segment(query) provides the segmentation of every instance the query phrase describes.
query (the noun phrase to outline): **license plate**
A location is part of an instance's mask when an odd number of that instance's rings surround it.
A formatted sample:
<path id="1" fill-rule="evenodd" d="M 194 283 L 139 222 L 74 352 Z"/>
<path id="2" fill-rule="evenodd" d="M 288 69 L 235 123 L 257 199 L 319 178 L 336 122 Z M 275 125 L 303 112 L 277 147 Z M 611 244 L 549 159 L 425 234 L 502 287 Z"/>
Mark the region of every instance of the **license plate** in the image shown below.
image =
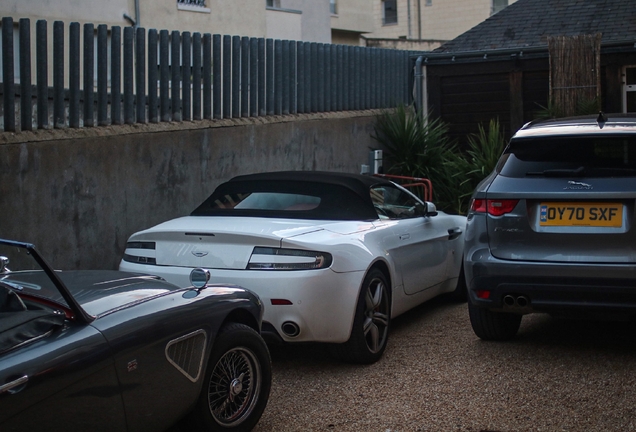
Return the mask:
<path id="1" fill-rule="evenodd" d="M 619 203 L 601 203 L 597 202 L 587 203 L 565 202 L 545 202 L 540 204 L 540 226 L 578 226 L 601 227 L 622 227 L 622 219 L 623 205 Z"/>

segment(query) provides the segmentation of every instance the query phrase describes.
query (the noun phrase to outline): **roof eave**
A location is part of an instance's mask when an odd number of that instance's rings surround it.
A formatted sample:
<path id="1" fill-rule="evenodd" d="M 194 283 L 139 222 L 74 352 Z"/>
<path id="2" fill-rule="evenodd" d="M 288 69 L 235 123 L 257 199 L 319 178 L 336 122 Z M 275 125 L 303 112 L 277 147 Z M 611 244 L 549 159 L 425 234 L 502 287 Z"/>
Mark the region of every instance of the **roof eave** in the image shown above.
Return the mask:
<path id="1" fill-rule="evenodd" d="M 424 64 L 430 63 L 441 64 L 470 63 L 488 61 L 502 61 L 519 59 L 538 58 L 548 58 L 548 46 L 546 44 L 539 46 L 496 49 L 449 52 L 430 52 L 422 54 L 412 55 L 411 58 L 417 58 L 422 57 Z M 614 41 L 606 42 L 601 44 L 601 54 L 636 52 L 636 39 L 630 39 L 628 40 Z"/>

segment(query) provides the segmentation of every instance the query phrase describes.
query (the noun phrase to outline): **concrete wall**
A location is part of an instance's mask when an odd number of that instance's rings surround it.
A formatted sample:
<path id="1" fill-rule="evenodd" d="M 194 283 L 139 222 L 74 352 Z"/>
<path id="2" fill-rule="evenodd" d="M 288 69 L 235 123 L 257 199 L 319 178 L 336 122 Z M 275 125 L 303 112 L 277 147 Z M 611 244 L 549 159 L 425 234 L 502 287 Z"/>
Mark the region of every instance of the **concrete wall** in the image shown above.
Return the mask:
<path id="1" fill-rule="evenodd" d="M 213 191 L 218 184 L 236 175 L 275 170 L 325 170 L 359 173 L 362 164 L 368 163 L 368 150 L 378 145 L 371 137 L 376 111 L 288 116 L 264 118 L 91 128 L 76 130 L 43 130 L 16 134 L 0 132 L 0 191 L 3 209 L 0 213 L 0 237 L 34 243 L 54 267 L 62 269 L 113 269 L 117 267 L 128 237 L 134 232 L 178 216 L 186 215 Z"/>

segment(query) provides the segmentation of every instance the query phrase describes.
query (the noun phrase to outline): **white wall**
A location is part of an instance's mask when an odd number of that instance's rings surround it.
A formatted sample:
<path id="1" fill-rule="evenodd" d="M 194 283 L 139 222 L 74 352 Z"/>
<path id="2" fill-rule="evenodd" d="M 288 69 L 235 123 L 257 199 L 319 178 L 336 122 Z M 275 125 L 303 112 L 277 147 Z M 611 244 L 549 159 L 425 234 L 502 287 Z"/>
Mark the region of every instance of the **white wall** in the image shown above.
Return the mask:
<path id="1" fill-rule="evenodd" d="M 274 10 L 270 9 L 266 11 L 266 34 L 267 38 L 286 40 L 302 40 L 302 13 L 284 10 Z"/>
<path id="2" fill-rule="evenodd" d="M 34 21 L 38 19 L 59 20 L 67 22 L 76 21 L 82 23 L 89 22 L 113 25 L 125 25 L 124 13 L 134 17 L 134 0 L 0 0 L 0 16 L 10 16 L 16 20 L 20 18 L 30 18 Z"/>
<path id="3" fill-rule="evenodd" d="M 338 0 L 337 5 L 337 14 L 331 16 L 331 29 L 362 33 L 371 32 L 375 29 L 374 10 L 372 3 L 368 0 Z"/>

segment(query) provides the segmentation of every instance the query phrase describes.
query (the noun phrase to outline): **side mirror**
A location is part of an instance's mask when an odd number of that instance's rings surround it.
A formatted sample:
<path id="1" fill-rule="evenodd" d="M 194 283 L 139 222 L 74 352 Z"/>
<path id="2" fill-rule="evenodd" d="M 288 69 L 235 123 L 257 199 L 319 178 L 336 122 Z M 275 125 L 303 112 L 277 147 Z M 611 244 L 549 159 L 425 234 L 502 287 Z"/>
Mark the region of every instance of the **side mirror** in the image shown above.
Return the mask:
<path id="1" fill-rule="evenodd" d="M 197 269 L 193 269 L 190 275 L 190 282 L 192 286 L 198 289 L 204 288 L 210 279 L 210 274 L 208 270 L 199 268 L 195 268 Z"/>
<path id="2" fill-rule="evenodd" d="M 4 256 L 0 256 L 0 273 L 9 273 L 10 271 L 7 267 L 10 262 L 9 258 L 8 258 Z"/>
<path id="3" fill-rule="evenodd" d="M 433 217 L 438 215 L 435 204 L 434 204 L 430 202 L 426 202 L 426 212 L 425 216 L 428 216 Z"/>
<path id="4" fill-rule="evenodd" d="M 426 216 L 427 210 L 426 204 L 423 204 L 419 202 L 416 202 L 414 206 L 414 216 L 417 217 L 422 217 Z"/>

